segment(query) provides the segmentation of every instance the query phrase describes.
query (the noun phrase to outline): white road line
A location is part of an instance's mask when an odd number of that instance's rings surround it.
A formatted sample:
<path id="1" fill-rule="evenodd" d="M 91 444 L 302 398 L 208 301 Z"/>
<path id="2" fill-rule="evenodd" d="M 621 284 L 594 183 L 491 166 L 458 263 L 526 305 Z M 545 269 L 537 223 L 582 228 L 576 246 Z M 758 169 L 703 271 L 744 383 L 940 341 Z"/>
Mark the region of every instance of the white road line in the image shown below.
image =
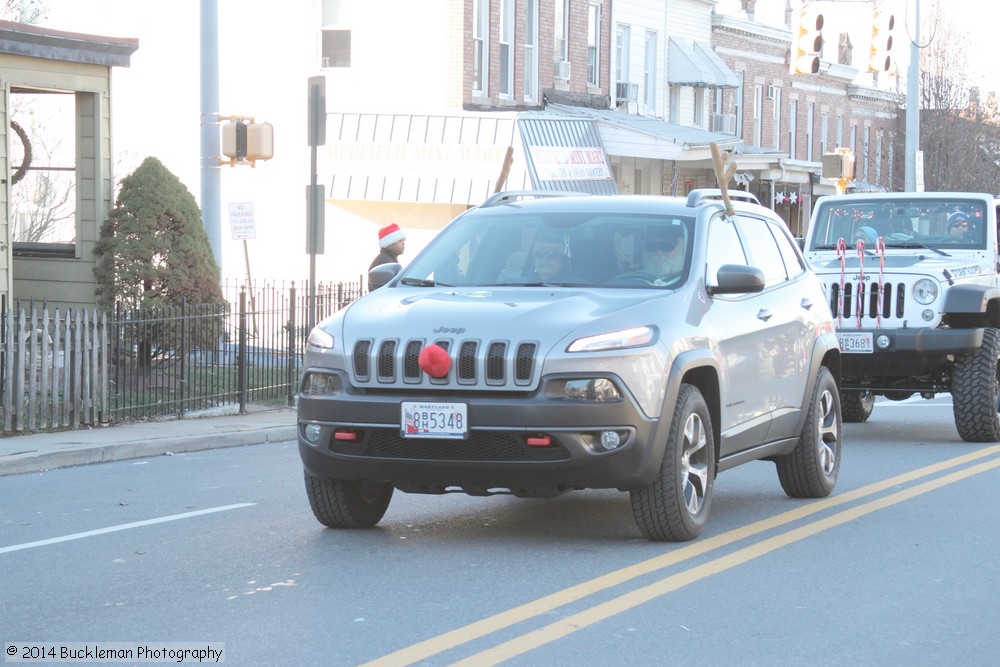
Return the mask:
<path id="1" fill-rule="evenodd" d="M 151 519 L 113 526 L 42 540 L 4 547 L 0 547 L 0 554 L 69 541 L 120 531 L 172 521 L 190 518 L 197 516 L 253 506 L 257 503 L 242 503 L 211 508 Z"/>

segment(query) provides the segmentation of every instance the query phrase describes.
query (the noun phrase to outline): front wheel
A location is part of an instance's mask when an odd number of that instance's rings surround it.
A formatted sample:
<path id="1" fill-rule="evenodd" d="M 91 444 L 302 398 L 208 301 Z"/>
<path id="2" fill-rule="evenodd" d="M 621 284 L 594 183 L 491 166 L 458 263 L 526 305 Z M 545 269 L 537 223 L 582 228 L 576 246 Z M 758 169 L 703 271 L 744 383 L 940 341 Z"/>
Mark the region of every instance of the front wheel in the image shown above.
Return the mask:
<path id="1" fill-rule="evenodd" d="M 984 330 L 982 345 L 976 352 L 956 356 L 952 384 L 953 413 L 957 429 L 963 440 L 970 442 L 994 442 L 1000 440 L 1000 329 L 988 328 Z"/>
<path id="2" fill-rule="evenodd" d="M 846 423 L 862 423 L 867 421 L 873 411 L 875 398 L 874 393 L 868 390 L 864 391 L 860 391 L 840 390 L 840 398 L 843 420 Z"/>
<path id="3" fill-rule="evenodd" d="M 702 531 L 710 511 L 716 464 L 711 418 L 707 404 L 697 387 L 683 383 L 680 389 L 673 415 L 658 479 L 648 487 L 630 493 L 630 499 L 634 518 L 643 536 L 652 541 L 687 541 L 696 538 Z"/>
<path id="4" fill-rule="evenodd" d="M 789 454 L 775 459 L 780 484 L 788 496 L 800 498 L 819 498 L 828 496 L 835 486 L 839 473 L 841 450 L 842 418 L 837 384 L 829 370 L 821 365 L 806 416 L 804 427 L 795 449 Z"/>
<path id="5" fill-rule="evenodd" d="M 314 476 L 305 471 L 305 485 L 311 508 L 317 520 L 324 525 L 331 528 L 366 528 L 376 525 L 385 514 L 394 490 L 393 485 L 383 482 L 337 480 Z"/>

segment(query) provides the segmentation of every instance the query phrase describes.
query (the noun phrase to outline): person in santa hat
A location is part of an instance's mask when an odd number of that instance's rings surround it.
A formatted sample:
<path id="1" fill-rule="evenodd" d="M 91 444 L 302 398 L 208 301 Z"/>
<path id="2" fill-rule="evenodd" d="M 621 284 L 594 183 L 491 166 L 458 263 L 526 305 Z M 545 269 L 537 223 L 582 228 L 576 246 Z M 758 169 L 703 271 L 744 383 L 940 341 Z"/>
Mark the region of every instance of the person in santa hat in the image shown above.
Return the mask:
<path id="1" fill-rule="evenodd" d="M 380 229 L 378 233 L 380 251 L 370 265 L 369 270 L 382 264 L 393 263 L 399 263 L 398 256 L 404 253 L 406 235 L 395 222 Z M 369 292 L 373 289 L 369 281 Z"/>

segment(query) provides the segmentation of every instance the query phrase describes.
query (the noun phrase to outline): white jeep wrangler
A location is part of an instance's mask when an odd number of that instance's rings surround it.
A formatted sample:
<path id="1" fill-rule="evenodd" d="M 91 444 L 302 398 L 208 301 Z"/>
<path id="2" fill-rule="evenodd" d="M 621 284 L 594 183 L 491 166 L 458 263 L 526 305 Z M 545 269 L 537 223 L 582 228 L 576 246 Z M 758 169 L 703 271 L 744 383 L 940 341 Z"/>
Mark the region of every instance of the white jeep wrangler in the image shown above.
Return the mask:
<path id="1" fill-rule="evenodd" d="M 805 259 L 823 281 L 836 324 L 842 355 L 841 399 L 844 421 L 865 422 L 871 414 L 876 394 L 892 400 L 903 400 L 916 393 L 928 399 L 939 393 L 952 393 L 954 419 L 959 435 L 968 442 L 1000 441 L 1000 405 L 998 401 L 998 361 L 1000 357 L 1000 290 L 996 204 L 992 195 L 976 193 L 884 193 L 827 196 L 816 205 L 804 243 Z"/>

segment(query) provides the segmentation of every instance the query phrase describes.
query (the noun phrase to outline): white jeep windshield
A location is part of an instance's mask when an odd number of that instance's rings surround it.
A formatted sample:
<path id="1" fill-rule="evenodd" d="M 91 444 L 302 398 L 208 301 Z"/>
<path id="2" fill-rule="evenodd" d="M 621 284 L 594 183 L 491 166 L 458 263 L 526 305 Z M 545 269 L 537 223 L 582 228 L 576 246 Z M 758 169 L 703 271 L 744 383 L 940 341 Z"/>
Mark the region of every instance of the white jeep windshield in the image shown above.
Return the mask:
<path id="1" fill-rule="evenodd" d="M 541 286 L 545 285 L 676 288 L 683 283 L 689 271 L 694 217 L 555 210 L 535 211 L 513 210 L 509 207 L 474 209 L 446 227 L 402 273 L 399 283 L 410 285 L 490 286 L 507 285 Z"/>
<path id="2" fill-rule="evenodd" d="M 835 250 L 842 240 L 852 250 L 860 240 L 867 249 L 875 250 L 879 237 L 887 248 L 925 247 L 945 251 L 956 249 L 986 249 L 988 216 L 983 201 L 952 198 L 930 199 L 910 199 L 906 198 L 869 200 L 860 197 L 856 200 L 821 200 L 817 206 L 809 250 Z"/>

